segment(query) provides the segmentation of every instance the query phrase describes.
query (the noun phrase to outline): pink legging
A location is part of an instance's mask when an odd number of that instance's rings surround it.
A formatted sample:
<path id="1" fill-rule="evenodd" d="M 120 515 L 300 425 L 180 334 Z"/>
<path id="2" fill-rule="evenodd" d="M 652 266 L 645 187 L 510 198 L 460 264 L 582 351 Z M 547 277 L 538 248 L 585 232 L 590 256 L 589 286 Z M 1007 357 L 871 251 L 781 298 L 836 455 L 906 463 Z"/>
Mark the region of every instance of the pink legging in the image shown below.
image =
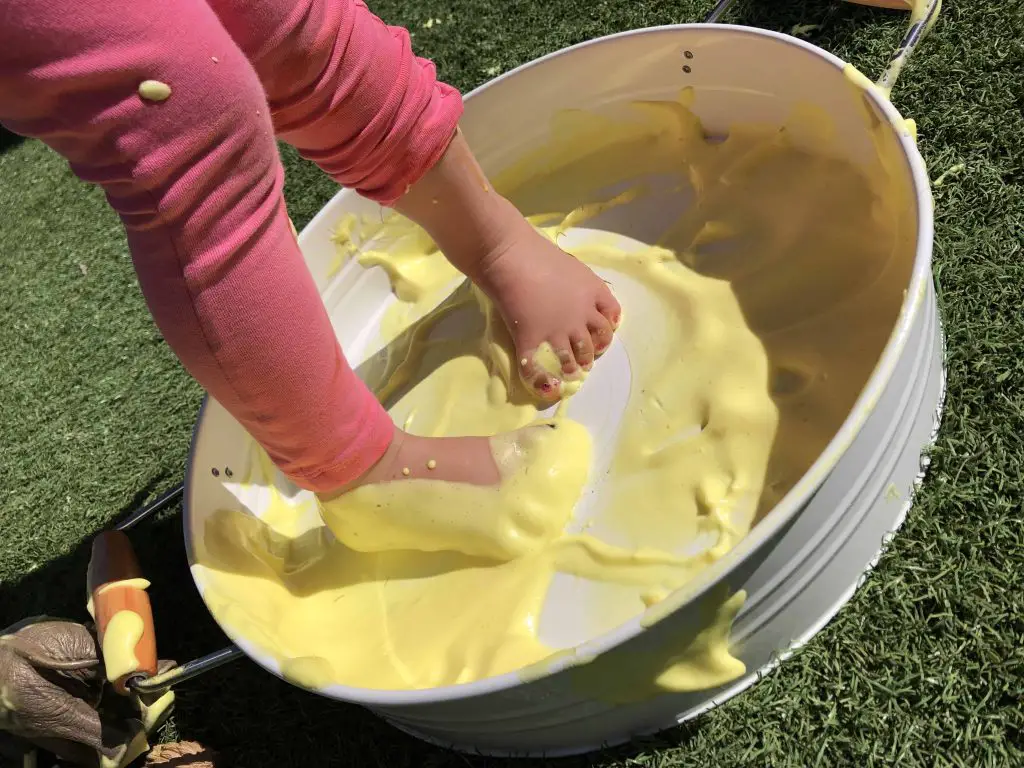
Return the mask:
<path id="1" fill-rule="evenodd" d="M 168 343 L 203 387 L 235 416 L 295 483 L 313 490 L 332 490 L 361 475 L 383 454 L 392 436 L 391 420 L 346 362 L 290 228 L 282 195 L 283 175 L 274 135 L 290 143 L 340 183 L 386 205 L 397 199 L 442 156 L 463 111 L 459 93 L 436 80 L 433 64 L 413 56 L 406 30 L 386 26 L 358 0 L 6 0 L 0 4 L 0 120 L 16 133 L 40 138 L 65 157 L 78 177 L 100 184 L 123 222 L 136 271 L 151 312 Z M 173 92 L 165 102 L 146 101 L 137 91 L 145 79 L 165 82 Z"/>

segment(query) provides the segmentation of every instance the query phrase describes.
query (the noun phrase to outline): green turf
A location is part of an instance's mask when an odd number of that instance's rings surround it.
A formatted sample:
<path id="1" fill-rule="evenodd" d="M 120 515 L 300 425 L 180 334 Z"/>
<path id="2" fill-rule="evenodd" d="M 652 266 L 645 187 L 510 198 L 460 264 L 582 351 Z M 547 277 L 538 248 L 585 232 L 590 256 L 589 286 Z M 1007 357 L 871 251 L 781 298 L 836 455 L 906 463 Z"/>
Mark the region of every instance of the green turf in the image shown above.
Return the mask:
<path id="1" fill-rule="evenodd" d="M 813 642 L 758 686 L 695 723 L 643 744 L 556 765 L 631 766 L 1023 766 L 1024 614 L 1024 514 L 1021 510 L 1021 461 L 1024 430 L 1024 318 L 1024 10 L 1018 0 L 947 0 L 943 17 L 905 72 L 893 101 L 919 124 L 920 145 L 934 178 L 953 168 L 937 188 L 935 268 L 948 339 L 949 392 L 945 418 L 928 480 L 901 533 L 855 598 Z M 0 557 L 0 624 L 40 610 L 82 617 L 87 538 L 127 509 L 180 481 L 201 390 L 185 376 L 151 324 L 134 281 L 122 234 L 98 192 L 77 182 L 55 156 L 34 142 L 6 146 L 0 156 Z M 232 766 L 476 766 L 501 762 L 467 758 L 420 744 L 353 707 L 335 704 L 278 682 L 246 662 L 181 687 L 177 716 L 165 736 L 197 739 L 226 752 Z M 504 0 L 381 0 L 373 8 L 390 21 L 410 26 L 418 52 L 436 59 L 442 77 L 466 90 L 504 70 L 571 43 L 635 27 L 699 20 L 711 0 Z M 729 19 L 786 32 L 798 24 L 817 24 L 808 39 L 876 74 L 902 33 L 906 15 L 848 6 L 835 0 L 746 0 Z M 195 595 L 186 567 L 177 515 L 170 514 L 132 534 L 150 575 L 162 647 L 181 660 L 224 642 Z M 333 194 L 333 184 L 287 151 L 289 206 L 299 227 Z"/>

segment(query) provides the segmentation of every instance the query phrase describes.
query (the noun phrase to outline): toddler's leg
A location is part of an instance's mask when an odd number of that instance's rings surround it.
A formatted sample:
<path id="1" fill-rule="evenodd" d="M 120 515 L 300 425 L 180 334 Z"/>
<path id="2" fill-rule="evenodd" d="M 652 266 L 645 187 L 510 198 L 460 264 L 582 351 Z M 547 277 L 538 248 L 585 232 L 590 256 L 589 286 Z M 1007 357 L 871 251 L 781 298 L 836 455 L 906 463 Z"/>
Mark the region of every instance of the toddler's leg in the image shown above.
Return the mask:
<path id="1" fill-rule="evenodd" d="M 123 221 L 140 283 L 158 326 L 187 368 L 246 428 L 288 475 L 307 488 L 332 491 L 362 475 L 383 455 L 394 434 L 391 420 L 345 362 L 325 311 L 290 230 L 282 196 L 282 174 L 265 94 L 251 65 L 205 1 L 81 3 L 75 0 L 7 0 L 0 11 L 0 120 L 16 132 L 40 138 L 67 158 L 78 177 L 100 184 Z"/>
<path id="2" fill-rule="evenodd" d="M 433 64 L 413 56 L 406 30 L 387 26 L 370 12 L 361 0 L 209 0 L 234 38 L 250 58 L 267 92 L 277 133 L 341 184 L 383 204 L 391 205 L 424 227 L 452 263 L 486 292 L 498 308 L 515 342 L 522 379 L 544 399 L 556 399 L 562 391 L 561 378 L 579 380 L 609 344 L 621 310 L 607 286 L 586 267 L 540 236 L 507 200 L 490 188 L 464 140 L 454 132 L 462 109 L 458 92 L 436 80 Z M 537 354 L 547 344 L 548 354 Z"/>

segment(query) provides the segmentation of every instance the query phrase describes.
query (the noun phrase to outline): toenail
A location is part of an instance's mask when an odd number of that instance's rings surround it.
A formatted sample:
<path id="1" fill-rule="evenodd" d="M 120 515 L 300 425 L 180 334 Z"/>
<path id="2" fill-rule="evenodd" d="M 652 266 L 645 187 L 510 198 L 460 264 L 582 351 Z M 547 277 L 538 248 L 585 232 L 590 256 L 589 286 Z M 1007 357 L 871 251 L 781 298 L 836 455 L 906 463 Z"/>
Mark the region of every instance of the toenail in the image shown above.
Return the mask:
<path id="1" fill-rule="evenodd" d="M 524 357 L 520 359 L 520 366 L 524 368 L 528 366 L 529 362 L 529 360 L 525 357 Z"/>
<path id="2" fill-rule="evenodd" d="M 548 394 L 554 391 L 559 383 L 559 379 L 554 379 L 552 380 L 547 380 L 542 383 L 540 387 L 541 391 Z"/>

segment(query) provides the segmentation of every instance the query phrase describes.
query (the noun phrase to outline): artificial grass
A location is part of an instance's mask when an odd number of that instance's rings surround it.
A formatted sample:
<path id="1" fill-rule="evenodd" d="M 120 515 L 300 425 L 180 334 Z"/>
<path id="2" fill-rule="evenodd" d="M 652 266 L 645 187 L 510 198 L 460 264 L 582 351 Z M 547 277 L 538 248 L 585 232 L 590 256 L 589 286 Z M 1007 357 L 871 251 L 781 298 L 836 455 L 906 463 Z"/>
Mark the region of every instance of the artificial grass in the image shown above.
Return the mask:
<path id="1" fill-rule="evenodd" d="M 641 744 L 550 765 L 664 768 L 687 766 L 1024 766 L 1024 513 L 1020 512 L 1024 388 L 1024 322 L 1020 310 L 1024 283 L 1024 7 L 1004 0 L 947 1 L 940 20 L 903 75 L 893 102 L 919 125 L 920 146 L 935 178 L 950 171 L 936 188 L 935 271 L 947 332 L 949 389 L 945 416 L 929 476 L 903 529 L 852 602 L 810 644 L 754 688 L 693 723 Z M 98 191 L 76 181 L 58 158 L 35 142 L 11 142 L 0 143 L 0 367 L 0 625 L 40 611 L 82 618 L 87 539 L 122 513 L 180 481 L 200 390 L 181 370 L 148 318 L 134 279 L 122 234 Z M 308 695 L 243 661 L 180 687 L 177 714 L 164 736 L 196 739 L 225 752 L 226 765 L 283 768 L 294 766 L 490 766 L 504 762 L 456 755 L 407 738 L 361 710 Z M 442 77 L 466 91 L 500 71 L 577 41 L 635 27 L 700 20 L 711 0 L 568 0 L 487 2 L 476 0 L 381 0 L 372 7 L 389 21 L 410 26 L 417 51 L 436 60 Z M 746 0 L 727 19 L 787 32 L 797 25 L 819 25 L 804 36 L 874 74 L 903 33 L 906 16 L 827 0 Z M 186 566 L 177 516 L 171 512 L 131 533 L 150 576 L 162 651 L 181 660 L 217 648 L 224 641 L 195 594 Z M 286 150 L 288 208 L 301 227 L 335 191 L 330 180 Z"/>

